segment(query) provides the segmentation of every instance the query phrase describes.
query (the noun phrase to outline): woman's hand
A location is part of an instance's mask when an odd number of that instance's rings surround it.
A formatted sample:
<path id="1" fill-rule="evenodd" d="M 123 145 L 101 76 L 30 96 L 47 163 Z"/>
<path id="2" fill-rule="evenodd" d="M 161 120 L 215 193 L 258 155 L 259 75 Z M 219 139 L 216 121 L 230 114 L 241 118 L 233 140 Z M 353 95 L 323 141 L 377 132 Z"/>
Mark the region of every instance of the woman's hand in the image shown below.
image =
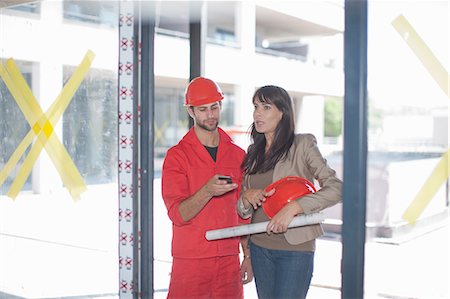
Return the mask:
<path id="1" fill-rule="evenodd" d="M 296 201 L 292 201 L 285 205 L 269 222 L 266 230 L 267 234 L 274 233 L 282 233 L 287 232 L 288 226 L 296 215 L 303 213 L 303 210 L 300 205 Z"/>
<path id="2" fill-rule="evenodd" d="M 275 191 L 275 189 L 273 189 L 268 192 L 265 191 L 261 189 L 249 189 L 245 191 L 244 191 L 242 195 L 242 198 L 244 206 L 247 210 L 251 205 L 255 210 L 265 201 L 267 196 L 271 196 Z"/>

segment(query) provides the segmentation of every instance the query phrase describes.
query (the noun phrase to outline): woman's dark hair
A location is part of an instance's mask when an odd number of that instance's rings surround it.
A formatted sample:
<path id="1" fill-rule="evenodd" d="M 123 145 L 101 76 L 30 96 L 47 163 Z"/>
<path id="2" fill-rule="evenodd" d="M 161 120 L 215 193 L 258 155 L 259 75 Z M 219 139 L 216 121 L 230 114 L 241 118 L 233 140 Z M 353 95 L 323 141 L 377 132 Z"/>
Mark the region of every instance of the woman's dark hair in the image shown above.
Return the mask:
<path id="1" fill-rule="evenodd" d="M 292 101 L 286 90 L 277 86 L 270 85 L 261 87 L 255 91 L 252 100 L 254 104 L 257 99 L 261 102 L 275 105 L 282 113 L 282 117 L 276 129 L 270 150 L 266 155 L 265 151 L 266 141 L 264 134 L 256 131 L 254 121 L 249 129 L 252 143 L 249 147 L 247 154 L 244 159 L 241 166 L 246 174 L 263 173 L 274 168 L 277 162 L 285 158 L 293 142 L 295 134 L 295 130 L 294 115 Z"/>

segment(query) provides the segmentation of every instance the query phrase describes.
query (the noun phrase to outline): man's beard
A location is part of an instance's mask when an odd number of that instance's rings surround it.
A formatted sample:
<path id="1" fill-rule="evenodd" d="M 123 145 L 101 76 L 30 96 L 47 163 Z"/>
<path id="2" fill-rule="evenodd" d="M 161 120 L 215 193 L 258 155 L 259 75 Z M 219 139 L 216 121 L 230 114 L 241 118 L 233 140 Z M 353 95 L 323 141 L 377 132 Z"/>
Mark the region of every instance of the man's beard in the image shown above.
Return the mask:
<path id="1" fill-rule="evenodd" d="M 211 127 L 211 126 L 204 125 L 203 123 L 198 122 L 197 125 L 201 128 L 207 131 L 211 131 L 211 132 L 216 130 L 218 126 L 218 119 L 215 123 L 215 125 Z"/>

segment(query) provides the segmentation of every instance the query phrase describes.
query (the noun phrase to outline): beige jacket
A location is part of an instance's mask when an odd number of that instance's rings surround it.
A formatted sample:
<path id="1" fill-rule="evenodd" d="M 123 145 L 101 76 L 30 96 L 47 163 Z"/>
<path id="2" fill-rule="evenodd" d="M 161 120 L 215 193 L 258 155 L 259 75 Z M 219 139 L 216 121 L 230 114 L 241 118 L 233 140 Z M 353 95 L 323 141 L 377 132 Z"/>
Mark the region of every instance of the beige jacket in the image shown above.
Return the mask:
<path id="1" fill-rule="evenodd" d="M 297 199 L 305 214 L 309 214 L 321 211 L 340 202 L 341 198 L 342 181 L 336 177 L 336 172 L 328 166 L 326 159 L 323 158 L 317 146 L 316 138 L 310 134 L 299 134 L 295 136 L 294 142 L 290 149 L 286 158 L 276 164 L 273 175 L 273 182 L 287 176 L 297 176 L 305 178 L 312 182 L 316 179 L 320 186 L 318 191 L 312 194 L 307 195 Z M 300 244 L 314 239 L 324 234 L 320 224 L 312 225 L 294 228 L 290 228 L 285 234 L 287 241 L 291 244 Z M 241 214 L 243 205 L 238 203 L 238 212 Z M 245 191 L 249 186 L 244 186 Z M 248 180 L 243 181 L 248 182 Z"/>

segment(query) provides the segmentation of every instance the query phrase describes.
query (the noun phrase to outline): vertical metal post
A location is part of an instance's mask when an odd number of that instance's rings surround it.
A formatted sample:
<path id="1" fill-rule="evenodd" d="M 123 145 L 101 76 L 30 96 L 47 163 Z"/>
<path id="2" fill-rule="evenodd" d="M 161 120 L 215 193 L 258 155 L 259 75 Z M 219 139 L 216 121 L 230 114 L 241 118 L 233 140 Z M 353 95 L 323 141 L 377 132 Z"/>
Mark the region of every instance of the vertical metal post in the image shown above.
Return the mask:
<path id="1" fill-rule="evenodd" d="M 141 98 L 141 134 L 140 138 L 141 142 L 141 191 L 140 195 L 141 213 L 141 249 L 141 298 L 153 298 L 154 279 L 153 278 L 153 188 L 154 168 L 154 105 L 155 101 L 154 54 L 154 45 L 155 23 L 154 13 L 155 9 L 153 1 L 142 1 L 141 50 L 141 80 L 140 84 Z"/>
<path id="2" fill-rule="evenodd" d="M 197 77 L 204 75 L 205 69 L 205 55 L 207 32 L 207 22 L 206 3 L 202 1 L 192 1 L 189 5 L 190 11 L 190 15 L 189 32 L 190 36 L 189 40 L 190 44 L 190 68 L 189 81 Z M 193 127 L 193 121 L 191 117 L 188 117 L 189 121 L 189 127 Z"/>
<path id="3" fill-rule="evenodd" d="M 138 129 L 134 136 L 138 136 L 135 141 L 134 145 L 139 154 L 139 166 L 137 172 L 137 178 L 134 182 L 134 189 L 137 199 L 137 211 L 139 211 L 139 221 L 135 222 L 134 236 L 135 242 L 136 252 L 139 262 L 135 279 L 134 294 L 135 298 L 153 298 L 154 289 L 153 266 L 154 255 L 153 236 L 153 190 L 154 168 L 154 106 L 155 100 L 154 51 L 155 20 L 154 15 L 155 9 L 153 1 L 140 1 L 135 3 L 138 13 L 134 14 L 139 17 L 136 24 L 137 25 L 134 43 L 139 44 L 135 46 L 138 64 L 137 87 L 134 91 L 139 98 L 139 101 L 135 101 L 140 107 L 140 115 Z M 135 111 L 137 116 L 139 112 Z M 134 109 L 138 110 L 139 106 Z"/>
<path id="4" fill-rule="evenodd" d="M 342 254 L 342 299 L 364 298 L 364 261 L 365 253 L 366 189 L 367 135 L 367 0 L 345 0 L 345 9 L 344 57 L 345 69 L 344 125 L 344 146 L 343 203 Z"/>

